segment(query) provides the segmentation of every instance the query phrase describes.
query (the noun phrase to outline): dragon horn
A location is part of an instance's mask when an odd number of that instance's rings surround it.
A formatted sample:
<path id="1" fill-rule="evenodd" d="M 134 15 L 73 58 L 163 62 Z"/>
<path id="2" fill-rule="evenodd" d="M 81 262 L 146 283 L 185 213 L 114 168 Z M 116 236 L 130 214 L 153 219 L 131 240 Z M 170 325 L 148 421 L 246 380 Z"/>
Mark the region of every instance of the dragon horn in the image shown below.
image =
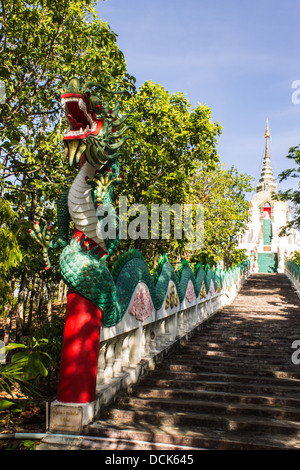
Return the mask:
<path id="1" fill-rule="evenodd" d="M 118 149 L 121 145 L 123 145 L 124 142 L 129 139 L 132 140 L 132 137 L 127 135 L 128 136 L 123 137 L 119 142 L 112 144 L 107 144 L 107 146 L 110 150 L 114 150 Z"/>
<path id="2" fill-rule="evenodd" d="M 116 127 L 116 128 L 125 122 L 128 118 L 128 117 L 132 117 L 132 116 L 128 114 L 122 117 L 123 118 L 118 119 L 115 121 L 114 122 L 114 127 Z"/>
<path id="3" fill-rule="evenodd" d="M 95 87 L 99 88 L 104 91 L 111 94 L 124 94 L 126 93 L 130 95 L 130 92 L 126 90 L 116 91 L 111 91 L 103 87 L 103 86 L 93 82 L 92 82 L 89 81 L 84 84 L 84 88 L 88 88 Z"/>
<path id="4" fill-rule="evenodd" d="M 129 126 L 122 127 L 124 128 L 118 131 L 114 132 L 111 133 L 111 134 L 114 138 L 115 139 L 116 139 L 122 136 L 126 131 L 130 130 L 135 131 L 135 128 L 133 126 L 127 125 Z"/>

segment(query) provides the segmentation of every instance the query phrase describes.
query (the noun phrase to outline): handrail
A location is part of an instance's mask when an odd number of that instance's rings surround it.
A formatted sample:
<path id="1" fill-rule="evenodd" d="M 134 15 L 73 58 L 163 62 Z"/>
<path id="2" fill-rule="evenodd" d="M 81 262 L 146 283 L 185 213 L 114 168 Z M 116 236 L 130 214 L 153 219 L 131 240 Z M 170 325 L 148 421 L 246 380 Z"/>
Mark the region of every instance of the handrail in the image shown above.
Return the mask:
<path id="1" fill-rule="evenodd" d="M 285 262 L 285 273 L 290 280 L 292 284 L 297 292 L 297 293 L 300 298 L 300 266 L 295 263 L 294 261 L 286 259 Z"/>

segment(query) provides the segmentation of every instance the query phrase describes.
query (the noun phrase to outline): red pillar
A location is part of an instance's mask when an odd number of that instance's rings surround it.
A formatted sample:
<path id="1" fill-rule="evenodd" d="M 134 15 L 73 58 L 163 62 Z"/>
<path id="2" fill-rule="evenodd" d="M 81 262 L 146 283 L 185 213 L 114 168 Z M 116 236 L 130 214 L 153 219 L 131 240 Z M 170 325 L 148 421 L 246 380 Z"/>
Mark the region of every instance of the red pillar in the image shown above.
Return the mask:
<path id="1" fill-rule="evenodd" d="M 98 356 L 100 338 L 101 318 L 101 313 L 100 309 L 87 299 L 73 291 L 69 291 L 68 297 L 66 317 L 59 377 L 57 400 L 66 403 L 88 403 L 95 399 Z"/>

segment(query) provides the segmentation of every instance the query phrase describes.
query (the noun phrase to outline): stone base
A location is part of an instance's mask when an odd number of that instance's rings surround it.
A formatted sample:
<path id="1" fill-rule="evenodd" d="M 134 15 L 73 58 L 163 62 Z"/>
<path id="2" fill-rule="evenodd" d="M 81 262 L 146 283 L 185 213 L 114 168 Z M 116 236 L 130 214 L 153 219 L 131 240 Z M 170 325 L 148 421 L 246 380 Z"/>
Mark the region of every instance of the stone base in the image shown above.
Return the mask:
<path id="1" fill-rule="evenodd" d="M 95 414 L 95 402 L 80 404 L 68 403 L 64 403 L 57 401 L 51 402 L 50 415 L 50 432 L 62 432 L 78 434 L 81 432 L 83 426 L 93 421 Z"/>

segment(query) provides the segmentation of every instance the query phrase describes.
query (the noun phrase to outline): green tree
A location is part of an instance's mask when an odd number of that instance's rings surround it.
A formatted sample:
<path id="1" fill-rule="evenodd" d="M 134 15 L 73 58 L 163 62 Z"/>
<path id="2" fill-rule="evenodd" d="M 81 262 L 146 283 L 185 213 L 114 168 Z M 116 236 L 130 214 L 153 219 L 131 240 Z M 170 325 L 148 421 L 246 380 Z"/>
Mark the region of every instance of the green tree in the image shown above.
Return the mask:
<path id="1" fill-rule="evenodd" d="M 284 236 L 289 233 L 290 229 L 294 228 L 299 229 L 300 227 L 300 181 L 298 184 L 298 189 L 289 189 L 285 191 L 281 191 L 273 196 L 274 199 L 291 202 L 293 209 L 293 216 L 292 220 L 287 223 L 286 226 L 281 229 L 280 234 Z M 284 171 L 279 174 L 279 183 L 290 178 L 300 178 L 300 145 L 289 148 L 289 152 L 286 158 L 294 161 L 294 166 Z"/>
<path id="2" fill-rule="evenodd" d="M 6 98 L 0 105 L 0 189 L 2 197 L 10 207 L 15 219 L 14 228 L 18 228 L 15 241 L 23 256 L 23 262 L 14 272 L 19 293 L 18 307 L 22 318 L 22 309 L 28 296 L 28 287 L 35 274 L 41 281 L 41 286 L 48 282 L 49 274 L 44 273 L 41 254 L 36 249 L 28 236 L 28 230 L 36 219 L 46 222 L 55 220 L 56 214 L 55 203 L 74 178 L 74 170 L 64 161 L 62 145 L 62 139 L 65 126 L 60 104 L 56 96 L 57 90 L 73 76 L 99 83 L 108 89 L 114 90 L 120 88 L 134 91 L 134 78 L 127 73 L 125 60 L 122 52 L 118 49 L 115 33 L 111 31 L 108 25 L 97 19 L 94 0 L 30 0 L 26 2 L 19 0 L 0 0 L 0 82 L 5 84 Z M 3 287 L 8 292 L 12 291 L 8 276 Z M 104 93 L 104 100 L 111 98 Z"/>
<path id="3" fill-rule="evenodd" d="M 212 266 L 222 262 L 225 269 L 245 259 L 242 252 L 237 249 L 239 236 L 246 227 L 249 215 L 248 210 L 248 201 L 245 194 L 253 189 L 250 183 L 252 178 L 245 174 L 240 174 L 233 166 L 227 171 L 224 166 L 219 165 L 213 171 L 203 168 L 199 171 L 195 177 L 192 186 L 193 192 L 192 201 L 202 201 L 204 209 L 204 245 L 201 253 L 196 255 L 201 257 L 202 264 L 208 263 Z"/>
<path id="4" fill-rule="evenodd" d="M 292 253 L 289 259 L 299 266 L 300 266 L 300 251 L 297 251 Z"/>
<path id="5" fill-rule="evenodd" d="M 149 238 L 151 223 L 151 205 L 157 204 L 180 205 L 187 202 L 193 176 L 201 165 L 213 169 L 219 160 L 216 149 L 217 139 L 221 132 L 221 124 L 212 122 L 210 109 L 205 105 L 199 105 L 193 109 L 185 96 L 180 93 L 171 94 L 160 85 L 147 81 L 132 97 L 126 104 L 126 110 L 131 116 L 131 123 L 135 129 L 133 139 L 126 142 L 120 162 L 121 169 L 124 173 L 124 182 L 120 187 L 120 195 L 127 196 L 129 205 L 133 203 L 142 204 L 147 207 L 149 216 Z M 185 251 L 185 240 L 162 239 L 160 235 L 159 239 L 144 241 L 140 238 L 134 241 L 127 242 L 141 250 L 151 265 L 164 252 L 168 253 L 171 260 L 175 261 L 182 256 Z M 127 245 L 123 241 L 122 248 Z"/>
<path id="6" fill-rule="evenodd" d="M 0 314 L 4 313 L 6 304 L 10 298 L 11 292 L 7 290 L 8 279 L 10 279 L 13 268 L 19 266 L 22 260 L 22 254 L 17 239 L 16 227 L 14 226 L 16 217 L 8 202 L 4 200 L 0 200 L 0 269 L 1 273 L 0 280 Z"/>
<path id="7" fill-rule="evenodd" d="M 108 88 L 120 86 L 130 90 L 134 89 L 133 78 L 127 74 L 125 60 L 116 43 L 116 36 L 106 24 L 95 18 L 94 1 L 84 0 L 36 1 L 1 0 L 0 47 L 1 54 L 0 79 L 6 86 L 6 101 L 0 106 L 1 164 L 2 171 L 1 178 L 2 193 L 14 200 L 19 213 L 26 212 L 29 218 L 33 220 L 39 200 L 43 199 L 45 203 L 40 210 L 47 217 L 54 201 L 74 174 L 61 157 L 61 143 L 64 130 L 64 123 L 61 116 L 60 104 L 56 97 L 57 90 L 74 75 L 93 81 L 99 82 Z"/>

